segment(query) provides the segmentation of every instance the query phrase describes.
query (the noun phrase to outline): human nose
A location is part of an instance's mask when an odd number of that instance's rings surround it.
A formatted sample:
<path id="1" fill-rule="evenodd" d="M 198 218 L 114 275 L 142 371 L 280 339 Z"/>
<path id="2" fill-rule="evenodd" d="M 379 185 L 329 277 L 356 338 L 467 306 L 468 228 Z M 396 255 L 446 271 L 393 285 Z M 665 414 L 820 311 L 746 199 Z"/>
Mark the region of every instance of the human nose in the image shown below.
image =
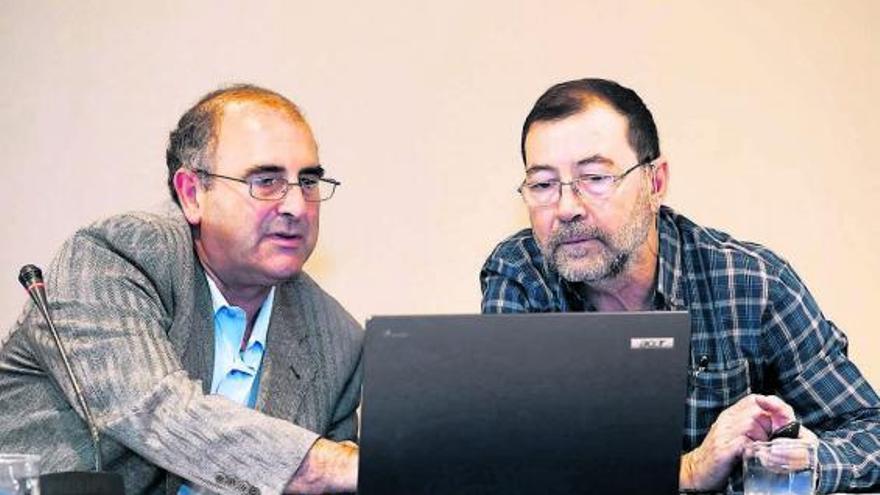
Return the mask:
<path id="1" fill-rule="evenodd" d="M 560 220 L 568 222 L 578 219 L 586 214 L 586 205 L 577 189 L 577 185 L 573 182 L 560 182 L 559 200 L 557 204 L 557 216 Z"/>
<path id="2" fill-rule="evenodd" d="M 304 198 L 303 193 L 300 187 L 294 184 L 290 184 L 286 194 L 279 202 L 278 209 L 279 213 L 293 215 L 291 216 L 298 217 L 302 215 L 308 206 Z"/>

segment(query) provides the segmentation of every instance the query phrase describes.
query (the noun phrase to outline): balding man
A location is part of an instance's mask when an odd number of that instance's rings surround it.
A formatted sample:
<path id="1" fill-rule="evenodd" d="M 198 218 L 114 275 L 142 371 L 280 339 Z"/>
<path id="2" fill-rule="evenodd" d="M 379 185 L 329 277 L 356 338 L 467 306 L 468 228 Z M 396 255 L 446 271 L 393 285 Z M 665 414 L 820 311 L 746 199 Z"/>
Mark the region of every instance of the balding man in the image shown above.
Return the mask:
<path id="1" fill-rule="evenodd" d="M 187 493 L 200 486 L 221 493 L 315 493 L 355 491 L 357 474 L 356 411 L 360 395 L 362 330 L 352 317 L 301 270 L 317 243 L 320 203 L 330 198 L 339 182 L 326 176 L 311 129 L 295 104 L 278 93 L 244 84 L 210 93 L 184 114 L 170 137 L 167 153 L 168 181 L 174 204 L 161 214 L 134 213 L 111 217 L 78 231 L 61 249 L 46 275 L 51 312 L 100 432 L 106 469 L 123 474 L 128 493 Z M 44 321 L 31 303 L 27 305 L 0 352 L 0 440 L 3 450 L 42 454 L 43 473 L 89 468 L 94 454 L 89 432 Z"/>

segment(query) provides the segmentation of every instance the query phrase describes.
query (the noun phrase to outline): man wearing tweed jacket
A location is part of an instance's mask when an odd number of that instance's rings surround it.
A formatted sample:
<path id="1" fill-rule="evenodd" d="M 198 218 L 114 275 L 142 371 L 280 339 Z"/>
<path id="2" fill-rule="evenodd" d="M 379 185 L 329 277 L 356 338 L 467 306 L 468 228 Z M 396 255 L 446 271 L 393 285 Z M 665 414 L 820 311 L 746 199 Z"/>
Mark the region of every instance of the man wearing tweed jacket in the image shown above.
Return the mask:
<path id="1" fill-rule="evenodd" d="M 105 469 L 122 474 L 129 493 L 186 493 L 198 485 L 220 493 L 315 493 L 355 491 L 358 459 L 356 410 L 360 396 L 362 331 L 352 317 L 301 270 L 317 241 L 319 204 L 333 194 L 337 182 L 324 176 L 311 130 L 296 106 L 278 93 L 251 86 L 237 86 L 208 94 L 181 118 L 168 146 L 168 183 L 176 205 L 161 214 L 135 213 L 109 218 L 78 231 L 62 248 L 46 274 L 50 309 L 101 435 Z M 0 352 L 0 451 L 41 453 L 44 472 L 90 469 L 94 454 L 88 430 L 45 323 L 31 303 L 27 305 Z"/>

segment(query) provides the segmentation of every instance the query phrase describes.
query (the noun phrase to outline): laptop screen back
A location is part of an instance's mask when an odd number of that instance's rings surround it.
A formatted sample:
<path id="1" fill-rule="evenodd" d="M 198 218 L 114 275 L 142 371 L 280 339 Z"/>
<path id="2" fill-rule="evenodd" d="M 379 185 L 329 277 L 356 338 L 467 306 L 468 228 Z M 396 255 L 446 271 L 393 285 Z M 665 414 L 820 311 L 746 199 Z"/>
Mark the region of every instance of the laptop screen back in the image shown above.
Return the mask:
<path id="1" fill-rule="evenodd" d="M 595 313 L 373 317 L 367 324 L 359 491 L 361 495 L 426 494 L 615 493 L 676 494 L 681 449 L 690 329 L 687 312 L 652 312 L 648 313 Z"/>

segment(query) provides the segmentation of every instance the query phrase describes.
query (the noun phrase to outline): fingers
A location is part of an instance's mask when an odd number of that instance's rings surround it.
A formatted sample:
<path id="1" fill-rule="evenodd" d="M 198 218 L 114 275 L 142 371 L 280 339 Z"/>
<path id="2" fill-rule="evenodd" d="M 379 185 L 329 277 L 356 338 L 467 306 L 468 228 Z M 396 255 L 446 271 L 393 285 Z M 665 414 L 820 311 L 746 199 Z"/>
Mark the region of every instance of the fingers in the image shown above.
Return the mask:
<path id="1" fill-rule="evenodd" d="M 737 403 L 721 412 L 716 422 L 723 425 L 727 425 L 733 435 L 743 436 L 752 441 L 766 441 L 773 430 L 773 419 L 771 413 L 760 406 L 757 395 L 753 394 L 740 399 Z"/>
<path id="2" fill-rule="evenodd" d="M 784 440 L 780 443 L 775 442 L 754 450 L 754 456 L 760 460 L 760 464 L 766 467 L 796 471 L 809 468 L 812 463 L 811 451 L 802 447 L 800 442 L 791 443 L 793 440 Z"/>
<path id="3" fill-rule="evenodd" d="M 698 488 L 717 488 L 727 476 L 733 467 L 741 458 L 746 447 L 756 441 L 767 441 L 771 432 L 778 428 L 795 420 L 794 410 L 779 397 L 751 394 L 741 399 L 733 405 L 721 412 L 700 447 L 688 454 L 688 463 L 681 479 Z M 813 435 L 809 430 L 803 429 L 805 435 Z"/>
<path id="4" fill-rule="evenodd" d="M 779 397 L 772 395 L 751 394 L 751 395 L 747 397 L 752 397 L 761 408 L 771 413 L 787 414 L 793 418 L 794 415 L 793 410 L 790 406 Z"/>
<path id="5" fill-rule="evenodd" d="M 754 394 L 748 397 L 753 397 L 755 404 L 768 414 L 771 420 L 771 426 L 769 431 L 773 431 L 791 422 L 796 420 L 796 416 L 792 407 L 778 397 Z"/>
<path id="6" fill-rule="evenodd" d="M 819 439 L 817 435 L 813 432 L 807 428 L 802 425 L 799 430 L 799 434 L 798 439 L 806 441 L 814 445 L 819 445 Z"/>
<path id="7" fill-rule="evenodd" d="M 765 441 L 769 439 L 769 432 L 768 432 L 770 421 L 768 417 L 763 413 L 759 413 L 758 417 L 752 417 L 744 419 L 744 424 L 741 428 L 742 434 L 748 441 Z"/>

